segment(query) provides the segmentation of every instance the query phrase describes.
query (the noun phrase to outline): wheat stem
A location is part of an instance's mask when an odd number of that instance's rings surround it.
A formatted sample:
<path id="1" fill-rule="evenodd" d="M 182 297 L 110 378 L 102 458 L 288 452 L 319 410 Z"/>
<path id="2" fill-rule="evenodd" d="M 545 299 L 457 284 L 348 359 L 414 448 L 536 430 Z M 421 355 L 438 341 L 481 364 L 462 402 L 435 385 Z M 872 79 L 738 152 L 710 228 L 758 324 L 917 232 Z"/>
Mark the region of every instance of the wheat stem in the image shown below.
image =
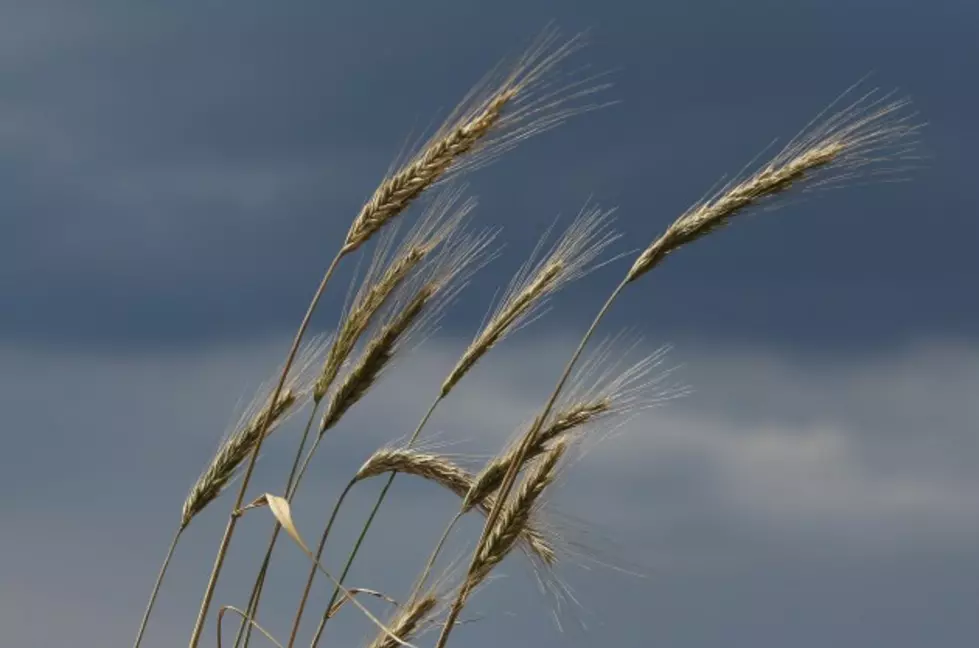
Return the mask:
<path id="1" fill-rule="evenodd" d="M 583 211 L 545 259 L 535 267 L 530 266 L 532 259 L 512 282 L 510 292 L 495 314 L 463 354 L 442 384 L 440 392 L 410 438 L 408 448 L 412 446 L 439 404 L 484 354 L 525 319 L 540 301 L 556 291 L 564 284 L 586 273 L 591 262 L 616 238 L 605 229 L 609 213 L 592 207 Z M 355 558 L 360 546 L 398 472 L 392 471 L 376 502 L 348 559 L 348 567 Z M 332 604 L 332 599 L 321 621 L 314 645 L 320 636 L 323 627 L 329 620 L 328 612 Z M 337 596 L 339 590 L 335 588 L 333 598 Z M 343 574 L 339 580 L 343 582 Z"/>
<path id="2" fill-rule="evenodd" d="M 248 614 L 254 618 L 257 614 L 266 574 L 277 539 L 281 530 L 281 525 L 276 522 L 261 566 L 251 592 L 247 608 Z M 293 486 L 300 460 L 319 406 L 319 401 L 315 401 L 304 429 L 299 446 L 288 477 L 285 489 L 287 500 L 291 502 L 294 492 Z M 244 646 L 248 646 L 251 635 L 251 625 L 243 621 L 236 636 L 234 647 L 238 648 L 242 639 L 242 632 L 244 632 Z"/>
<path id="3" fill-rule="evenodd" d="M 414 596 L 423 588 L 449 536 L 465 513 L 465 509 L 460 509 L 455 515 L 446 527 L 443 533 L 432 552 L 421 575 L 417 581 L 412 594 Z"/>
<path id="4" fill-rule="evenodd" d="M 470 576 L 475 573 L 488 537 L 497 523 L 524 459 L 541 427 L 552 409 L 575 364 L 600 323 L 616 299 L 629 282 L 628 275 L 615 289 L 595 317 L 561 375 L 542 412 L 537 418 L 531 429 L 524 437 L 504 477 L 495 503 L 488 516 L 467 571 Z M 468 577 L 461 587 L 451 607 L 445 623 L 436 644 L 436 648 L 444 647 L 473 585 Z"/>
<path id="5" fill-rule="evenodd" d="M 350 310 L 343 319 L 313 389 L 314 416 L 356 344 L 380 310 L 394 298 L 397 291 L 436 248 L 450 240 L 461 222 L 475 206 L 475 199 L 466 200 L 456 208 L 462 190 L 453 190 L 442 193 L 426 211 L 421 220 L 382 269 L 388 249 L 383 242 Z M 303 459 L 311 418 L 295 456 L 293 470 L 286 491 L 287 501 L 291 501 L 325 432 L 364 394 L 387 363 L 394 350 L 392 340 L 384 341 L 384 336 L 399 338 L 407 331 L 398 331 L 397 319 L 386 323 L 379 334 L 370 344 L 359 362 L 333 394 L 316 439 Z M 456 254 L 443 254 L 442 265 L 436 264 L 436 270 L 444 268 L 445 272 L 434 274 L 432 289 L 438 291 L 445 287 L 451 278 L 477 257 L 489 239 L 485 236 L 473 240 L 467 245 L 449 247 Z M 418 305 L 406 304 L 398 318 L 410 322 L 416 314 L 409 312 Z M 271 553 L 276 541 L 279 528 L 277 524 L 267 553 Z M 301 460 L 301 468 L 295 470 Z M 311 571 L 315 578 L 315 566 Z"/>
<path id="6" fill-rule="evenodd" d="M 351 480 L 343 490 L 334 506 L 317 548 L 315 561 L 320 562 L 328 538 L 339 511 L 346 497 L 357 480 Z M 297 609 L 287 646 L 291 648 L 295 642 L 302 616 L 316 573 L 315 567 L 308 578 Z M 336 587 L 327 607 L 326 616 L 330 616 L 339 593 L 339 587 Z M 338 580 L 341 586 L 349 568 L 349 561 Z"/>
<path id="7" fill-rule="evenodd" d="M 790 188 L 812 180 L 817 174 L 833 167 L 858 168 L 881 161 L 880 151 L 893 146 L 917 131 L 917 126 L 909 125 L 906 118 L 895 118 L 894 114 L 907 103 L 902 100 L 884 105 L 880 99 L 866 104 L 868 94 L 821 125 L 802 132 L 768 163 L 746 178 L 726 186 L 711 199 L 698 204 L 682 215 L 638 257 L 632 267 L 604 304 L 579 344 L 531 431 L 525 435 L 509 466 L 494 507 L 489 515 L 467 571 L 470 579 L 478 567 L 480 558 L 535 437 L 557 399 L 582 351 L 614 301 L 625 287 L 654 268 L 670 253 L 726 224 L 733 216 L 771 196 L 783 193 Z M 435 648 L 443 648 L 471 589 L 470 580 L 466 580 L 457 594 Z"/>
<path id="8" fill-rule="evenodd" d="M 183 531 L 186 527 L 180 524 L 170 544 L 160 569 L 138 630 L 136 638 L 134 642 L 134 648 L 139 648 L 152 610 L 173 554 Z"/>
<path id="9" fill-rule="evenodd" d="M 271 407 L 269 413 L 263 420 L 259 437 L 251 454 L 217 553 L 189 643 L 189 648 L 197 648 L 203 630 L 206 617 L 217 583 L 238 519 L 238 511 L 241 507 L 265 437 L 265 433 L 271 420 Z M 271 404 L 277 402 L 285 384 L 288 374 L 316 307 L 329 281 L 347 251 L 342 249 L 332 260 L 319 285 L 311 301 L 296 333 L 281 374 L 275 389 L 270 399 Z"/>
<path id="10" fill-rule="evenodd" d="M 351 371 L 334 393 L 330 403 L 321 423 L 317 440 L 323 437 L 326 431 L 336 423 L 349 408 L 361 398 L 393 355 L 397 344 L 418 320 L 437 291 L 439 286 L 438 282 L 429 282 L 419 288 L 413 297 L 398 314 L 385 324 L 367 346 L 358 363 Z M 315 443 L 300 473 L 304 473 L 309 459 L 316 448 Z"/>
<path id="11" fill-rule="evenodd" d="M 347 562 L 339 578 L 341 585 L 357 555 L 367 533 L 397 474 L 397 471 L 391 473 L 376 501 L 348 557 Z M 430 419 L 443 397 L 439 396 L 433 402 L 417 426 L 407 445 L 409 449 L 416 441 L 424 427 Z M 329 612 L 339 594 L 339 588 L 335 588 L 318 628 L 311 645 L 315 646 L 318 642 L 325 626 L 329 619 Z M 302 610 L 301 606 L 294 624 L 293 633 L 297 630 Z M 331 516 L 331 521 L 342 502 L 342 498 L 337 503 Z M 307 584 L 307 592 L 315 574 L 312 573 Z"/>

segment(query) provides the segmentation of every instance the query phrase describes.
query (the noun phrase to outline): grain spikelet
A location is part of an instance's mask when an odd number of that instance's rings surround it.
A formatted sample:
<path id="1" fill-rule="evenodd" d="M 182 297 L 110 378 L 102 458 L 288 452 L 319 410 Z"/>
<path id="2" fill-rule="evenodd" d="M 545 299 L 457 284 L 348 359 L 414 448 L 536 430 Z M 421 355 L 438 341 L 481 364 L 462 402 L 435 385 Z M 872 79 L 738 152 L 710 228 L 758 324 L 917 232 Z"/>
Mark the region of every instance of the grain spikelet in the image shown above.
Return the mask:
<path id="1" fill-rule="evenodd" d="M 556 414 L 551 424 L 541 428 L 526 455 L 524 462 L 528 463 L 548 450 L 548 444 L 576 427 L 585 425 L 601 414 L 610 410 L 611 402 L 607 399 L 601 399 L 588 403 L 577 404 Z M 507 470 L 519 447 L 519 443 L 511 443 L 505 452 L 489 461 L 473 482 L 471 487 L 464 499 L 463 508 L 467 510 L 477 505 L 486 505 L 491 494 L 499 488 Z"/>
<path id="2" fill-rule="evenodd" d="M 512 280 L 506 293 L 493 314 L 473 340 L 442 384 L 441 393 L 443 398 L 479 360 L 482 356 L 507 335 L 520 328 L 539 310 L 549 297 L 566 284 L 588 273 L 594 266 L 594 262 L 617 237 L 609 229 L 611 211 L 605 211 L 593 206 L 585 207 L 561 238 L 543 258 L 535 264 L 534 260 L 546 236 L 542 238 L 531 257 Z"/>
<path id="3" fill-rule="evenodd" d="M 628 275 L 628 281 L 634 281 L 657 265 L 671 252 L 706 235 L 729 222 L 734 215 L 798 185 L 813 188 L 849 180 L 862 175 L 886 175 L 888 170 L 879 167 L 880 163 L 907 158 L 914 137 L 922 126 L 912 122 L 913 114 L 901 114 L 910 103 L 906 100 L 890 101 L 890 95 L 876 96 L 876 91 L 871 91 L 820 124 L 813 126 L 825 111 L 788 144 L 770 161 L 746 177 L 742 175 L 724 186 L 711 197 L 696 204 L 683 214 L 637 258 Z"/>
<path id="4" fill-rule="evenodd" d="M 290 390 L 283 390 L 270 414 L 268 405 L 263 408 L 243 427 L 235 431 L 221 446 L 209 465 L 194 484 L 183 505 L 181 519 L 182 529 L 211 502 L 219 496 L 235 475 L 242 462 L 249 457 L 259 435 L 259 430 L 268 415 L 271 419 L 267 429 L 270 433 L 282 418 L 296 404 L 296 395 Z"/>
<path id="5" fill-rule="evenodd" d="M 426 272 L 421 272 L 417 282 L 418 286 L 407 299 L 392 305 L 392 313 L 370 340 L 355 364 L 334 391 L 320 425 L 320 436 L 335 425 L 350 408 L 363 397 L 388 366 L 397 353 L 411 338 L 416 331 L 435 322 L 444 308 L 464 286 L 469 277 L 489 258 L 485 253 L 495 234 L 487 233 L 446 241 L 442 250 L 431 262 Z"/>
<path id="6" fill-rule="evenodd" d="M 553 481 L 558 463 L 567 449 L 567 441 L 561 440 L 548 450 L 537 465 L 525 476 L 520 488 L 504 506 L 495 526 L 491 531 L 467 577 L 466 589 L 470 591 L 480 584 L 489 574 L 509 553 L 530 519 L 536 505 L 544 491 Z"/>
<path id="7" fill-rule="evenodd" d="M 390 472 L 395 472 L 418 476 L 438 484 L 461 498 L 465 498 L 473 486 L 473 475 L 445 456 L 411 449 L 383 448 L 373 453 L 356 474 L 354 480 L 359 481 Z M 552 565 L 556 559 L 556 538 L 549 537 L 551 534 L 543 530 L 534 520 L 530 518 L 521 533 L 520 542 L 523 549 L 528 556 L 548 566 Z M 480 501 L 478 508 L 484 517 L 488 514 L 495 502 L 491 495 Z"/>
<path id="8" fill-rule="evenodd" d="M 428 617 L 437 606 L 438 600 L 435 595 L 429 594 L 405 605 L 387 625 L 390 630 L 403 641 L 410 639 L 420 628 Z M 396 641 L 386 634 L 380 633 L 370 645 L 370 648 L 399 648 Z"/>
<path id="9" fill-rule="evenodd" d="M 236 474 L 243 461 L 249 457 L 258 439 L 260 429 L 263 425 L 265 417 L 270 415 L 269 390 L 263 387 L 232 432 L 221 444 L 215 455 L 192 487 L 182 507 L 181 528 L 185 528 L 195 516 L 220 495 Z M 297 357 L 296 368 L 271 411 L 271 418 L 266 432 L 266 436 L 276 429 L 308 394 L 311 369 L 319 363 L 326 345 L 324 338 L 318 338 L 305 345 Z"/>
<path id="10" fill-rule="evenodd" d="M 571 83 L 557 90 L 549 89 L 546 82 L 560 63 L 583 45 L 580 36 L 558 45 L 559 33 L 551 28 L 518 60 L 509 73 L 493 84 L 491 77 L 480 87 L 475 88 L 450 115 L 444 124 L 414 155 L 384 180 L 364 206 L 352 224 L 344 244 L 344 253 L 356 249 L 387 223 L 398 215 L 427 188 L 464 170 L 484 165 L 523 139 L 552 128 L 571 116 L 598 107 L 591 105 L 572 105 L 573 101 L 596 92 L 606 86 L 583 87 L 582 81 Z"/>
<path id="11" fill-rule="evenodd" d="M 383 326 L 370 342 L 356 364 L 333 394 L 327 410 L 322 420 L 320 431 L 324 432 L 336 424 L 346 411 L 362 397 L 374 382 L 394 355 L 399 341 L 415 324 L 422 314 L 433 294 L 432 286 L 427 285 L 421 287 L 414 296 L 396 316 Z"/>
<path id="12" fill-rule="evenodd" d="M 602 343 L 576 373 L 567 393 L 549 417 L 549 422 L 541 426 L 527 452 L 523 461 L 529 462 L 544 453 L 552 443 L 573 433 L 579 438 L 587 426 L 609 418 L 634 414 L 682 393 L 678 390 L 660 389 L 659 385 L 670 372 L 651 373 L 660 366 L 667 351 L 664 347 L 623 368 L 623 359 L 629 357 L 638 342 L 629 347 L 616 362 L 608 360 L 616 338 Z M 520 446 L 522 436 L 512 441 L 505 452 L 489 461 L 477 477 L 464 502 L 465 509 L 484 501 L 485 497 L 498 489 Z M 538 425 L 534 424 L 528 429 L 536 429 Z"/>
<path id="13" fill-rule="evenodd" d="M 421 219 L 393 254 L 388 254 L 388 245 L 394 234 L 379 246 L 373 262 L 364 279 L 351 307 L 343 318 L 315 385 L 313 395 L 314 402 L 319 403 L 333 383 L 350 354 L 376 314 L 382 309 L 396 291 L 438 246 L 457 230 L 462 220 L 474 209 L 476 202 L 472 197 L 459 204 L 463 189 L 443 191 L 427 209 Z"/>

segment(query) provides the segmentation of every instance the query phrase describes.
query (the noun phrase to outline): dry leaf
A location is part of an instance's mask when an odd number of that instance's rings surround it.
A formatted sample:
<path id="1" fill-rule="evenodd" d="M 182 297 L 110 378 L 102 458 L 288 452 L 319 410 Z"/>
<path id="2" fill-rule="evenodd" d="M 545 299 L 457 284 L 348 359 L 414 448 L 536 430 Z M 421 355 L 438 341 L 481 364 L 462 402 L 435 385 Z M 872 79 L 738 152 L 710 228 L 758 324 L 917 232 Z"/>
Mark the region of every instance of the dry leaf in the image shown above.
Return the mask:
<path id="1" fill-rule="evenodd" d="M 412 644 L 401 639 L 389 629 L 355 598 L 351 591 L 347 589 L 317 561 L 314 555 L 308 548 L 296 528 L 291 515 L 291 508 L 289 502 L 284 498 L 267 493 L 263 497 L 267 504 L 269 509 L 282 527 L 319 569 L 340 591 L 344 595 L 344 599 L 350 601 L 376 625 L 385 634 L 400 645 L 409 648 L 418 648 Z"/>
<path id="2" fill-rule="evenodd" d="M 270 510 L 282 527 L 290 536 L 303 550 L 306 554 L 312 554 L 302 539 L 292 520 L 290 503 L 284 498 L 270 494 L 264 494 L 264 498 Z"/>

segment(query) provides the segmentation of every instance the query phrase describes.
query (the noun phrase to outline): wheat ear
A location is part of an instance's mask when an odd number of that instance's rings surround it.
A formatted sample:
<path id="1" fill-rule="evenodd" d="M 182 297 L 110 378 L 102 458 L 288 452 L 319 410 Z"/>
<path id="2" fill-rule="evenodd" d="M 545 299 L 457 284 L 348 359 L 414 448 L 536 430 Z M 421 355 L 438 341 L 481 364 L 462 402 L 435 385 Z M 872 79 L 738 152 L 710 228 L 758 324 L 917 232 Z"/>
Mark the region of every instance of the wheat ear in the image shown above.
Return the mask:
<path id="1" fill-rule="evenodd" d="M 528 523 L 535 507 L 544 491 L 554 480 L 557 467 L 568 446 L 565 440 L 558 442 L 544 454 L 540 461 L 525 477 L 521 487 L 511 500 L 502 505 L 502 511 L 496 524 L 489 535 L 474 564 L 474 568 L 470 570 L 463 588 L 470 592 L 482 582 L 489 574 L 510 552 Z M 501 499 L 497 506 L 503 504 Z"/>
<path id="2" fill-rule="evenodd" d="M 236 474 L 242 462 L 247 459 L 258 440 L 264 419 L 269 419 L 269 424 L 264 433 L 268 435 L 297 402 L 296 395 L 287 388 L 280 395 L 274 407 L 266 406 L 244 427 L 232 434 L 222 445 L 211 462 L 192 487 L 183 505 L 181 519 L 181 528 L 186 527 L 194 516 L 198 514 L 221 493 Z"/>
<path id="3" fill-rule="evenodd" d="M 438 600 L 433 594 L 418 599 L 403 607 L 394 618 L 387 625 L 395 635 L 405 641 L 415 634 L 426 619 L 437 606 Z M 389 636 L 381 632 L 370 645 L 370 648 L 397 648 L 398 644 Z"/>
<path id="4" fill-rule="evenodd" d="M 448 239 L 459 230 L 462 222 L 476 206 L 475 198 L 462 199 L 465 186 L 442 190 L 426 208 L 419 221 L 410 231 L 394 252 L 390 252 L 395 236 L 396 228 L 383 233 L 371 264 L 352 302 L 341 321 L 312 390 L 313 406 L 303 432 L 285 487 L 286 498 L 291 501 L 299 484 L 296 478 L 306 447 L 306 443 L 321 402 L 360 339 L 372 322 L 409 278 L 423 267 L 424 262 Z M 248 609 L 250 614 L 256 614 L 266 573 L 281 527 L 276 523 L 250 595 Z M 235 640 L 235 648 L 240 645 L 244 632 L 246 646 L 252 629 L 242 622 Z"/>
<path id="5" fill-rule="evenodd" d="M 524 461 L 529 462 L 547 451 L 549 444 L 575 428 L 586 425 L 600 415 L 609 411 L 612 405 L 610 400 L 605 398 L 586 403 L 577 404 L 558 414 L 548 426 L 542 427 L 536 436 L 532 445 L 526 454 Z M 472 482 L 470 490 L 465 494 L 462 506 L 463 510 L 468 510 L 477 505 L 483 504 L 488 496 L 499 488 L 507 469 L 519 448 L 519 444 L 513 444 L 508 451 L 490 461 Z"/>
<path id="6" fill-rule="evenodd" d="M 538 254 L 548 235 L 543 236 L 531 256 L 511 282 L 508 291 L 488 323 L 476 337 L 444 382 L 440 391 L 415 429 L 408 442 L 409 448 L 413 445 L 442 400 L 483 355 L 507 335 L 527 323 L 546 300 L 566 284 L 585 275 L 596 267 L 596 259 L 618 237 L 610 230 L 611 212 L 586 205 L 562 237 L 542 259 L 537 260 Z M 359 538 L 348 559 L 348 565 L 355 559 L 360 546 L 397 475 L 396 471 L 391 473 L 368 516 Z M 318 641 L 330 616 L 324 613 L 314 644 Z M 342 502 L 342 497 L 337 502 L 338 507 Z M 337 513 L 335 508 L 331 518 Z"/>
<path id="7" fill-rule="evenodd" d="M 419 222 L 393 254 L 388 254 L 386 245 L 379 246 L 375 259 L 343 320 L 338 328 L 313 393 L 314 402 L 319 403 L 332 385 L 357 343 L 372 321 L 398 289 L 425 260 L 435 250 L 458 229 L 462 221 L 476 206 L 475 198 L 461 199 L 463 187 L 442 191 L 426 210 Z"/>
<path id="8" fill-rule="evenodd" d="M 190 490 L 182 507 L 179 525 L 165 556 L 150 596 L 134 642 L 134 647 L 139 648 L 157 597 L 173 554 L 183 532 L 193 519 L 221 494 L 237 473 L 243 461 L 248 457 L 258 440 L 259 430 L 267 419 L 265 435 L 269 434 L 295 410 L 298 403 L 308 394 L 309 368 L 319 360 L 324 348 L 322 340 L 315 340 L 298 353 L 298 371 L 294 372 L 285 390 L 281 392 L 273 408 L 265 388 L 261 389 L 243 414 L 237 425 L 221 444 L 215 455 Z"/>
<path id="9" fill-rule="evenodd" d="M 495 239 L 496 232 L 486 231 L 476 235 L 450 239 L 418 279 L 419 287 L 403 306 L 393 308 L 395 315 L 384 325 L 369 343 L 358 361 L 332 395 L 329 407 L 324 415 L 317 438 L 307 454 L 296 480 L 301 478 L 325 433 L 362 397 L 390 362 L 399 347 L 404 345 L 408 333 L 424 324 L 436 322 L 445 306 L 455 298 L 475 272 L 495 256 L 487 250 Z M 316 571 L 311 569 L 294 622 L 292 637 L 295 637 Z M 321 556 L 336 512 L 340 504 L 339 500 L 322 536 L 316 555 L 317 561 Z M 345 578 L 353 561 L 349 559 L 340 577 L 340 584 Z M 335 586 L 333 597 L 328 607 L 332 607 L 341 589 Z"/>
<path id="10" fill-rule="evenodd" d="M 353 221 L 343 245 L 328 267 L 302 319 L 285 362 L 285 368 L 271 400 L 276 401 L 284 385 L 287 373 L 325 288 L 342 258 L 358 248 L 394 218 L 431 185 L 458 172 L 484 164 L 525 138 L 556 126 L 572 115 L 592 109 L 597 106 L 571 106 L 567 103 L 602 88 L 583 89 L 579 84 L 569 84 L 562 90 L 540 94 L 536 101 L 532 99 L 534 90 L 560 62 L 581 45 L 578 37 L 561 46 L 553 47 L 559 33 L 549 29 L 535 47 L 520 60 L 511 73 L 494 91 L 477 100 L 463 102 L 446 124 L 406 165 L 383 181 Z M 238 518 L 232 514 L 221 541 L 190 640 L 190 648 L 196 648 L 203 630 L 204 622 Z M 241 507 L 264 436 L 249 460 L 232 512 Z M 518 106 L 509 117 L 504 113 L 508 105 Z M 500 134 L 495 141 L 486 137 L 494 131 Z"/>
<path id="11" fill-rule="evenodd" d="M 563 398 L 548 424 L 540 429 L 524 460 L 524 464 L 542 455 L 555 440 L 562 439 L 577 442 L 583 438 L 583 431 L 601 421 L 606 421 L 611 417 L 623 417 L 634 414 L 684 394 L 685 389 L 661 386 L 672 370 L 659 370 L 669 347 L 663 347 L 624 367 L 625 358 L 630 357 L 639 340 L 627 346 L 617 359 L 612 359 L 612 354 L 621 336 L 616 336 L 602 342 L 573 375 L 567 397 Z M 518 449 L 522 436 L 510 443 L 507 450 L 490 461 L 472 481 L 470 490 L 465 494 L 461 510 L 448 525 L 428 560 L 418 583 L 423 585 L 436 562 L 447 538 L 464 513 L 477 504 L 483 510 L 492 510 L 496 500 L 489 494 L 498 489 L 509 465 Z M 543 560 L 544 567 L 551 567 L 551 561 Z"/>
<path id="12" fill-rule="evenodd" d="M 629 281 L 634 281 L 657 265 L 666 255 L 728 223 L 735 215 L 762 204 L 794 187 L 813 189 L 852 180 L 862 175 L 880 176 L 896 170 L 883 168 L 881 163 L 907 159 L 913 137 L 922 127 L 912 121 L 913 114 L 901 113 L 910 103 L 906 100 L 889 101 L 889 95 L 879 96 L 872 90 L 818 126 L 805 129 L 768 162 L 749 175 L 729 182 L 711 197 L 694 205 L 673 222 L 636 260 L 628 275 Z"/>
<path id="13" fill-rule="evenodd" d="M 442 455 L 403 448 L 383 448 L 376 451 L 363 465 L 352 480 L 353 483 L 391 472 L 402 473 L 417 476 L 437 484 L 464 499 L 473 487 L 474 477 L 470 472 L 459 466 L 449 458 Z M 528 555 L 546 565 L 551 565 L 556 560 L 555 540 L 548 538 L 548 534 L 532 521 L 528 521 L 520 537 L 521 543 Z M 478 504 L 478 509 L 485 517 L 494 503 L 491 495 L 482 499 Z"/>
<path id="14" fill-rule="evenodd" d="M 876 99 L 870 92 L 840 112 L 814 127 L 807 127 L 769 163 L 744 182 L 731 184 L 723 189 L 716 199 L 703 203 L 679 218 L 667 231 L 639 256 L 623 280 L 617 285 L 598 312 L 568 362 L 537 420 L 537 429 L 546 421 L 581 354 L 602 320 L 625 287 L 653 268 L 670 252 L 712 231 L 743 209 L 755 205 L 764 198 L 784 193 L 791 187 L 799 187 L 819 177 L 818 170 L 841 169 L 839 178 L 848 179 L 884 162 L 903 158 L 908 152 L 908 142 L 920 128 L 910 122 L 911 117 L 899 114 L 908 101 L 887 102 L 887 97 Z M 521 465 L 539 430 L 532 428 L 524 437 L 508 468 L 499 490 L 499 500 L 487 520 L 471 560 L 468 572 L 471 576 L 478 569 L 489 538 L 501 514 L 502 506 L 513 487 Z M 444 647 L 470 591 L 466 581 L 452 605 L 435 648 Z M 821 116 L 809 123 L 817 123 Z"/>
<path id="15" fill-rule="evenodd" d="M 344 244 L 344 250 L 355 250 L 376 231 L 402 211 L 428 187 L 464 171 L 483 166 L 522 140 L 557 126 L 569 117 L 599 107 L 595 105 L 573 105 L 573 101 L 603 89 L 608 85 L 583 86 L 581 80 L 558 90 L 549 90 L 545 83 L 561 62 L 583 45 L 580 35 L 558 45 L 559 31 L 549 28 L 516 63 L 507 75 L 494 84 L 490 78 L 472 90 L 420 150 L 386 178 L 363 207 L 351 226 Z"/>
<path id="16" fill-rule="evenodd" d="M 583 276 L 595 268 L 595 261 L 618 236 L 611 232 L 609 227 L 612 210 L 602 210 L 594 206 L 586 206 L 557 243 L 538 263 L 533 263 L 537 250 L 514 278 L 498 307 L 464 352 L 442 384 L 441 395 L 445 397 L 459 381 L 495 344 L 527 322 L 546 302 L 548 298 L 566 284 Z"/>

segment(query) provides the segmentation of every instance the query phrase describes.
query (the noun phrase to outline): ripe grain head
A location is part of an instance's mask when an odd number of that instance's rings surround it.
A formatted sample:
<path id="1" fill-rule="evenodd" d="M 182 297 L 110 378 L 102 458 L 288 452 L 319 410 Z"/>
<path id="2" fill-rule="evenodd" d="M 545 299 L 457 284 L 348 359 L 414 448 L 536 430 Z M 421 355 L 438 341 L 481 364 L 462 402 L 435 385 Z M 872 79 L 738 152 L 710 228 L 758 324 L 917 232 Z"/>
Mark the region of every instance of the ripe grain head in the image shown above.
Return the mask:
<path id="1" fill-rule="evenodd" d="M 394 252 L 390 251 L 397 230 L 389 230 L 389 235 L 383 237 L 375 252 L 374 258 L 349 308 L 345 312 L 314 388 L 313 399 L 318 403 L 326 394 L 361 337 L 375 317 L 408 279 L 459 227 L 464 219 L 477 206 L 474 197 L 462 201 L 463 187 L 444 190 L 430 204 L 417 225 L 413 228 Z"/>
<path id="2" fill-rule="evenodd" d="M 391 472 L 395 472 L 417 476 L 434 483 L 451 492 L 461 499 L 465 498 L 472 488 L 474 480 L 472 473 L 447 456 L 415 449 L 387 447 L 376 450 L 355 475 L 354 481 L 360 481 Z M 537 519 L 537 515 L 530 515 L 519 533 L 518 542 L 526 555 L 538 566 L 550 567 L 557 560 L 557 549 L 560 539 Z M 479 502 L 477 509 L 485 518 L 496 501 L 489 495 Z"/>
<path id="3" fill-rule="evenodd" d="M 467 578 L 467 588 L 471 589 L 478 586 L 489 574 L 509 553 L 532 516 L 541 497 L 548 486 L 553 482 L 558 465 L 567 447 L 567 443 L 563 440 L 555 443 L 527 473 L 520 487 L 504 505 L 500 515 L 479 552 Z"/>
<path id="4" fill-rule="evenodd" d="M 320 362 L 326 346 L 325 338 L 315 338 L 301 349 L 285 386 L 278 398 L 274 407 L 270 407 L 271 385 L 265 385 L 258 392 L 228 436 L 223 440 L 213 458 L 194 484 L 184 502 L 181 515 L 181 528 L 185 528 L 205 507 L 217 498 L 234 478 L 242 464 L 250 455 L 259 438 L 259 429 L 266 428 L 266 437 L 295 412 L 312 391 L 312 369 Z M 267 427 L 264 422 L 267 416 L 269 420 Z"/>
<path id="5" fill-rule="evenodd" d="M 410 601 L 399 609 L 395 615 L 386 625 L 393 633 L 403 641 L 408 641 L 424 626 L 426 621 L 431 615 L 438 605 L 438 598 L 433 594 L 428 594 Z M 399 648 L 399 644 L 386 633 L 380 633 L 370 645 L 370 648 Z"/>
<path id="6" fill-rule="evenodd" d="M 519 270 L 492 314 L 467 348 L 442 384 L 441 393 L 444 398 L 464 376 L 494 345 L 532 320 L 546 304 L 548 299 L 564 286 L 593 270 L 602 254 L 618 237 L 610 230 L 611 210 L 602 210 L 595 206 L 585 206 L 563 235 L 545 255 L 539 253 L 548 236 L 542 237 L 530 258 Z"/>
<path id="7" fill-rule="evenodd" d="M 349 409 L 362 398 L 388 368 L 396 356 L 420 332 L 429 330 L 436 325 L 444 309 L 465 286 L 470 276 L 492 257 L 486 252 L 495 235 L 489 232 L 474 235 L 448 236 L 439 252 L 424 265 L 393 301 L 382 323 L 372 335 L 358 359 L 331 395 L 328 407 L 322 418 L 319 431 L 321 435 L 334 426 Z"/>
<path id="8" fill-rule="evenodd" d="M 543 454 L 556 442 L 570 441 L 579 444 L 591 430 L 601 430 L 603 439 L 616 428 L 608 425 L 610 419 L 628 417 L 683 394 L 683 389 L 662 386 L 671 371 L 661 369 L 667 352 L 665 347 L 636 360 L 634 351 L 640 342 L 636 341 L 614 356 L 619 336 L 601 343 L 573 375 L 567 390 L 549 416 L 547 422 L 539 428 L 523 459 L 525 465 Z M 467 508 L 484 501 L 485 497 L 498 489 L 509 466 L 515 458 L 525 435 L 538 427 L 535 422 L 510 442 L 504 452 L 490 460 L 476 477 L 463 505 Z"/>
<path id="9" fill-rule="evenodd" d="M 923 125 L 913 122 L 915 115 L 906 111 L 910 101 L 904 99 L 892 100 L 890 94 L 881 96 L 875 91 L 868 92 L 830 117 L 823 119 L 824 114 L 851 92 L 851 88 L 813 120 L 772 159 L 749 174 L 740 174 L 709 197 L 697 203 L 683 214 L 637 258 L 628 275 L 628 281 L 636 280 L 654 267 L 673 251 L 708 234 L 729 222 L 734 216 L 751 208 L 770 204 L 773 198 L 784 194 L 791 189 L 802 191 L 834 186 L 860 178 L 890 178 L 904 169 L 892 166 L 911 159 L 916 137 Z"/>
<path id="10" fill-rule="evenodd" d="M 455 176 L 464 171 L 485 165 L 524 139 L 553 128 L 574 115 L 594 109 L 599 106 L 579 101 L 606 87 L 591 80 L 576 80 L 555 88 L 558 66 L 569 56 L 582 46 L 584 40 L 579 36 L 562 43 L 558 30 L 548 29 L 510 68 L 504 76 L 490 75 L 470 92 L 428 141 L 384 180 L 364 206 L 352 224 L 344 244 L 345 253 L 356 249 L 399 214 L 424 191 L 438 182 Z"/>

